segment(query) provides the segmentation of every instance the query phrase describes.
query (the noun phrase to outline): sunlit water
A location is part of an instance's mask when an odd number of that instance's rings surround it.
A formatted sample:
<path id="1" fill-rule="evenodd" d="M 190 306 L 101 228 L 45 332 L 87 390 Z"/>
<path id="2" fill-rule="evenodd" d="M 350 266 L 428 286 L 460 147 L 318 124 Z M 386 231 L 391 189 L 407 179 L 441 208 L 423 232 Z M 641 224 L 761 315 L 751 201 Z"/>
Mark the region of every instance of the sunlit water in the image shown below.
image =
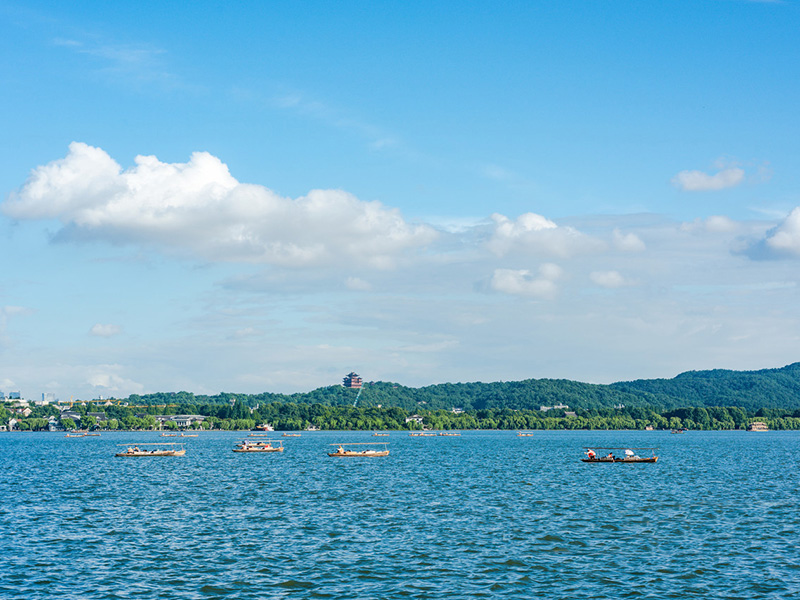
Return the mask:
<path id="1" fill-rule="evenodd" d="M 800 597 L 799 432 L 690 432 L 681 436 L 662 432 L 536 432 L 533 437 L 517 437 L 514 432 L 464 432 L 461 437 L 409 437 L 406 432 L 375 439 L 368 433 L 322 433 L 284 439 L 284 454 L 235 454 L 231 447 L 243 434 L 213 433 L 185 439 L 187 456 L 174 458 L 114 458 L 118 443 L 166 441 L 157 434 L 122 433 L 73 439 L 60 434 L 1 434 L 0 589 L 1 598 L 242 598 L 545 598 L 552 599 L 693 598 L 735 599 Z M 580 460 L 585 445 L 660 446 L 658 464 L 583 464 Z M 386 458 L 357 459 L 328 458 L 331 442 L 388 441 L 391 454 Z"/>

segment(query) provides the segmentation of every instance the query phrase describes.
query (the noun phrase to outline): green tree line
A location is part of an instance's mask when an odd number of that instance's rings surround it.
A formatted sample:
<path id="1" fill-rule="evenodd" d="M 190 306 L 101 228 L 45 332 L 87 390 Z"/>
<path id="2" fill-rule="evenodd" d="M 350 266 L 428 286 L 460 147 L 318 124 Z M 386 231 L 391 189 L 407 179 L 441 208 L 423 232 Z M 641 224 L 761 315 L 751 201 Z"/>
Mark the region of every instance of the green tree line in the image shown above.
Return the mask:
<path id="1" fill-rule="evenodd" d="M 113 430 L 151 430 L 160 427 L 155 415 L 196 414 L 206 417 L 202 424 L 195 424 L 196 428 L 220 430 L 253 430 L 258 424 L 269 423 L 279 431 L 297 431 L 312 427 L 324 430 L 410 430 L 424 427 L 437 430 L 500 429 L 509 430 L 605 429 L 609 430 L 654 428 L 659 429 L 721 430 L 744 429 L 755 420 L 765 421 L 772 430 L 800 430 L 800 410 L 766 408 L 750 411 L 740 407 L 697 407 L 662 410 L 644 407 L 575 409 L 574 416 L 556 408 L 547 411 L 503 408 L 486 408 L 455 413 L 451 410 L 422 408 L 413 412 L 422 418 L 422 425 L 414 421 L 405 422 L 412 413 L 400 407 L 362 407 L 273 402 L 251 407 L 241 400 L 236 400 L 231 405 L 210 404 L 148 407 L 151 412 L 139 412 L 141 407 L 105 406 L 105 419 L 101 420 L 87 414 L 87 406 L 76 405 L 72 408 L 82 417 L 77 421 L 66 417 L 61 423 L 67 430 L 75 428 Z M 19 429 L 37 431 L 47 428 L 49 419 L 33 413 L 28 417 L 18 419 Z M 178 429 L 175 421 L 167 418 L 162 425 L 166 429 Z M 10 417 L 13 413 L 6 407 L 0 409 L 0 416 Z M 48 407 L 37 407 L 37 411 L 41 412 Z"/>

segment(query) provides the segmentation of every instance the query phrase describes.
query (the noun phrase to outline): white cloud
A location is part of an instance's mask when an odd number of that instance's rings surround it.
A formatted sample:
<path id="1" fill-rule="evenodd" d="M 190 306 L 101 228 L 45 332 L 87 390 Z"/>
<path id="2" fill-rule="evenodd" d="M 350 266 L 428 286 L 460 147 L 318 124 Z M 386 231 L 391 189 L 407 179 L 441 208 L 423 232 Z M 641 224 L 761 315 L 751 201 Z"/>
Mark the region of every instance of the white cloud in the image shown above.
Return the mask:
<path id="1" fill-rule="evenodd" d="M 173 252 L 212 261 L 264 263 L 293 267 L 328 265 L 346 261 L 388 268 L 403 252 L 426 245 L 435 239 L 437 233 L 429 226 L 408 224 L 396 209 L 387 208 L 379 202 L 364 202 L 342 190 L 313 190 L 298 199 L 285 198 L 262 186 L 239 183 L 219 159 L 205 152 L 194 153 L 188 163 L 163 163 L 153 156 L 136 156 L 136 166 L 124 171 L 104 150 L 73 142 L 66 157 L 35 169 L 24 186 L 3 204 L 4 213 L 18 219 L 58 219 L 64 226 L 59 233 L 59 239 L 96 239 L 156 246 Z"/>
<path id="2" fill-rule="evenodd" d="M 358 291 L 368 291 L 372 289 L 370 283 L 359 278 L 351 276 L 347 278 L 346 282 L 346 287 L 351 290 Z"/>
<path id="3" fill-rule="evenodd" d="M 111 337 L 120 333 L 121 333 L 121 329 L 119 326 L 111 324 L 98 324 L 93 325 L 90 331 L 90 335 L 100 337 Z"/>
<path id="4" fill-rule="evenodd" d="M 741 225 L 735 221 L 726 216 L 718 215 L 714 215 L 704 219 L 698 218 L 691 222 L 682 223 L 680 227 L 681 231 L 689 232 L 702 231 L 710 233 L 735 233 L 741 229 Z"/>
<path id="5" fill-rule="evenodd" d="M 720 233 L 729 233 L 736 232 L 739 228 L 738 224 L 727 216 L 717 215 L 712 215 L 706 221 L 706 226 L 709 232 Z"/>
<path id="6" fill-rule="evenodd" d="M 632 233 L 624 234 L 618 229 L 614 229 L 612 233 L 614 246 L 619 250 L 627 252 L 639 252 L 643 251 L 647 248 L 644 243 L 637 235 Z"/>
<path id="7" fill-rule="evenodd" d="M 685 170 L 680 172 L 671 179 L 671 183 L 676 187 L 684 191 L 715 191 L 735 187 L 744 182 L 745 176 L 745 171 L 738 167 L 731 166 L 722 169 L 712 175 L 706 173 L 698 170 Z"/>
<path id="8" fill-rule="evenodd" d="M 563 271 L 559 266 L 551 263 L 547 263 L 539 267 L 538 277 L 533 276 L 529 270 L 496 269 L 490 283 L 491 288 L 497 291 L 513 295 L 520 295 L 546 299 L 554 298 L 558 290 L 556 282 L 562 275 Z"/>
<path id="9" fill-rule="evenodd" d="M 253 327 L 244 327 L 235 331 L 230 338 L 236 340 L 251 338 L 259 335 L 260 331 Z"/>
<path id="10" fill-rule="evenodd" d="M 592 282 L 601 287 L 612 289 L 630 285 L 626 280 L 618 271 L 611 270 L 609 271 L 595 271 L 590 274 L 590 278 Z"/>
<path id="11" fill-rule="evenodd" d="M 513 250 L 519 250 L 556 256 L 564 258 L 585 252 L 597 251 L 604 248 L 604 244 L 571 227 L 561 227 L 549 219 L 534 213 L 524 213 L 514 221 L 503 215 L 495 213 L 491 217 L 495 224 L 493 234 L 487 245 L 491 252 L 501 257 Z"/>
<path id="12" fill-rule="evenodd" d="M 140 393 L 145 387 L 131 379 L 126 379 L 115 373 L 110 371 L 120 368 L 115 365 L 110 365 L 100 370 L 96 371 L 88 376 L 86 382 L 94 388 L 103 388 L 104 392 L 121 392 L 123 396 L 132 393 Z"/>
<path id="13" fill-rule="evenodd" d="M 785 219 L 782 223 L 768 233 L 765 240 L 766 247 L 779 254 L 786 254 L 800 256 L 800 207 L 796 207 Z"/>

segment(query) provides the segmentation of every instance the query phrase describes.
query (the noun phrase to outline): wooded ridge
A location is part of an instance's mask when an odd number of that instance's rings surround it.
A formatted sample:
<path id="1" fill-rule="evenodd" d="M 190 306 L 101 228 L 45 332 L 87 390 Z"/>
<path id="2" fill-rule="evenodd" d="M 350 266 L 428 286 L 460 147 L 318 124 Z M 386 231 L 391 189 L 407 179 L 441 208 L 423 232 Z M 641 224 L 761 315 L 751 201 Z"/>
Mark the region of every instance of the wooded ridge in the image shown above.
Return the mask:
<path id="1" fill-rule="evenodd" d="M 408 411 L 424 408 L 431 410 L 476 410 L 491 409 L 538 410 L 542 407 L 566 405 L 573 409 L 592 410 L 618 406 L 655 408 L 662 411 L 685 407 L 740 407 L 750 411 L 766 408 L 793 410 L 800 409 L 800 363 L 794 363 L 781 368 L 752 371 L 714 370 L 685 372 L 671 379 L 639 380 L 602 385 L 555 379 L 532 379 L 508 382 L 445 383 L 417 388 L 381 381 L 365 383 L 357 405 L 361 407 L 398 407 Z M 331 406 L 349 406 L 355 402 L 358 390 L 335 385 L 303 393 L 287 394 L 266 393 L 256 394 L 221 393 L 216 395 L 197 395 L 187 392 L 132 395 L 126 401 L 133 405 L 183 405 L 228 404 L 238 400 L 249 406 L 270 403 L 319 404 Z"/>

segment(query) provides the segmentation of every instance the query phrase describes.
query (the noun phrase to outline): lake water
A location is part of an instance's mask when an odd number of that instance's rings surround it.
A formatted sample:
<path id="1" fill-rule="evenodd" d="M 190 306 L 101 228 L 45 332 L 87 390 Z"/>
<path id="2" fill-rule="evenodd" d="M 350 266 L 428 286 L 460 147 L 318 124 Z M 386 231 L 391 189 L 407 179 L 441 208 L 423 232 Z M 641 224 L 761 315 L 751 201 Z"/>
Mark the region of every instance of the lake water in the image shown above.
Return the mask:
<path id="1" fill-rule="evenodd" d="M 74 439 L 58 434 L 0 434 L 3 467 L 0 473 L 0 597 L 115 599 L 140 598 L 329 598 L 333 599 L 536 598 L 560 599 L 685 598 L 723 599 L 792 598 L 800 597 L 800 496 L 798 466 L 800 432 L 691 432 L 680 436 L 662 432 L 578 432 L 535 432 L 533 437 L 517 437 L 514 432 L 464 432 L 461 437 L 410 437 L 405 432 L 378 439 L 367 432 L 317 432 L 284 438 L 284 454 L 235 454 L 231 449 L 242 433 L 208 433 L 184 440 L 188 454 L 172 458 L 114 458 L 117 444 L 174 441 L 154 433 L 118 433 Z M 659 446 L 657 464 L 584 464 L 579 461 L 584 446 Z M 331 443 L 388 441 L 391 454 L 386 458 L 342 459 L 326 457 Z"/>

